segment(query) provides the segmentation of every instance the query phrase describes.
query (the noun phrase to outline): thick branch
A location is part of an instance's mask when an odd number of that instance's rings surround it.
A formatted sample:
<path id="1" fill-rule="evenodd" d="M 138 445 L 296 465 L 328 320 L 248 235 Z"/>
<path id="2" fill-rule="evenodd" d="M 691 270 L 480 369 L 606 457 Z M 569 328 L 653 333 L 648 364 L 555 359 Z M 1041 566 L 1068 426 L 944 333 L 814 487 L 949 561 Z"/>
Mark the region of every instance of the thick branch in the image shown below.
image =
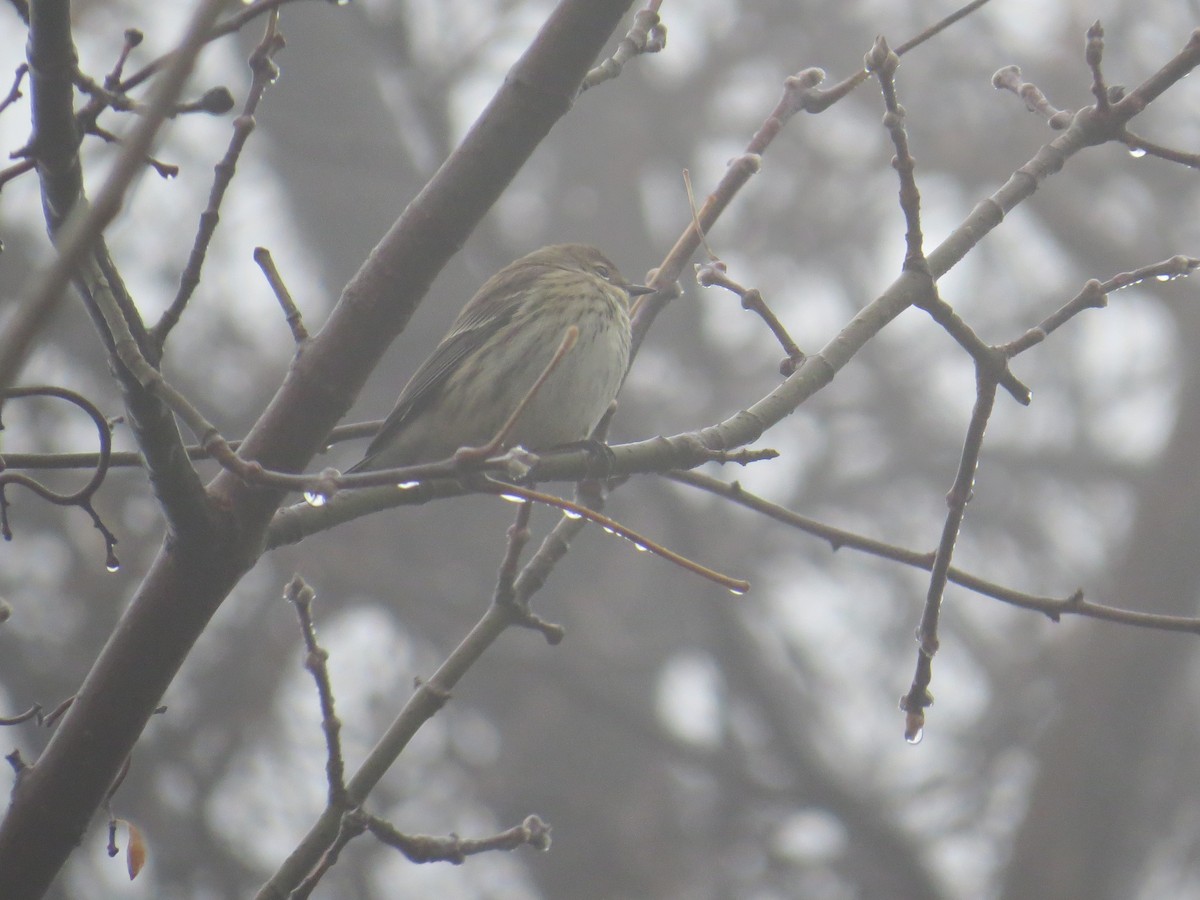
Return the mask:
<path id="1" fill-rule="evenodd" d="M 308 463 L 335 422 L 342 416 L 389 342 L 404 326 L 435 275 L 458 248 L 557 119 L 567 111 L 583 77 L 630 4 L 628 0 L 563 0 L 461 145 L 383 239 L 348 286 L 328 324 L 297 357 L 283 385 L 242 446 L 242 455 L 274 468 L 295 472 Z M 9 814 L 0 829 L 0 879 L 9 898 L 40 897 L 79 839 L 100 800 L 208 619 L 260 553 L 264 532 L 281 494 L 241 484 L 233 475 L 222 473 L 209 489 L 226 516 L 223 529 L 206 540 L 165 545 L 44 753 L 17 786 Z"/>

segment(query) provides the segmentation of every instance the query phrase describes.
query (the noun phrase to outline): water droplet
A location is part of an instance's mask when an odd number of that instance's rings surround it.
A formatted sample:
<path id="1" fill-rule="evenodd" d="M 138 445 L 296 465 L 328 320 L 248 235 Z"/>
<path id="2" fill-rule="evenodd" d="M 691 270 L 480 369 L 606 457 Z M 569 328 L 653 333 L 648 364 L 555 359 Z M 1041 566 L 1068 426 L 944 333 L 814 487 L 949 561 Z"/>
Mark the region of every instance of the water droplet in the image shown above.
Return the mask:
<path id="1" fill-rule="evenodd" d="M 748 591 L 748 587 L 742 587 L 732 587 L 728 589 L 731 595 L 738 596 L 744 596 Z"/>
<path id="2" fill-rule="evenodd" d="M 319 492 L 307 491 L 303 495 L 305 502 L 312 507 L 317 508 L 323 507 L 327 502 L 327 498 L 325 494 Z"/>
<path id="3" fill-rule="evenodd" d="M 1148 153 L 1145 149 L 1138 147 L 1132 147 L 1128 150 L 1131 157 L 1136 159 L 1145 157 Z"/>
<path id="4" fill-rule="evenodd" d="M 522 504 L 526 502 L 524 497 L 513 494 L 503 493 L 499 495 L 501 499 L 513 503 Z"/>
<path id="5" fill-rule="evenodd" d="M 606 533 L 614 535 L 618 533 L 614 529 L 608 526 L 601 526 Z"/>
<path id="6" fill-rule="evenodd" d="M 905 739 L 909 744 L 914 745 L 921 743 L 924 733 L 923 728 L 919 728 L 914 732 L 906 733 Z"/>
<path id="7" fill-rule="evenodd" d="M 399 490 L 409 490 L 414 488 L 420 484 L 420 482 L 415 480 L 410 480 L 408 481 L 401 482 L 396 485 Z"/>
<path id="8" fill-rule="evenodd" d="M 565 509 L 562 511 L 564 518 L 574 520 L 578 520 L 583 518 L 582 514 L 569 509 Z"/>
<path id="9" fill-rule="evenodd" d="M 635 549 L 639 552 L 647 552 L 649 548 L 646 546 L 634 540 L 633 542 Z"/>
<path id="10" fill-rule="evenodd" d="M 121 567 L 120 561 L 113 551 L 110 549 L 107 555 L 105 567 L 107 572 L 111 573 L 115 573 L 119 571 Z"/>

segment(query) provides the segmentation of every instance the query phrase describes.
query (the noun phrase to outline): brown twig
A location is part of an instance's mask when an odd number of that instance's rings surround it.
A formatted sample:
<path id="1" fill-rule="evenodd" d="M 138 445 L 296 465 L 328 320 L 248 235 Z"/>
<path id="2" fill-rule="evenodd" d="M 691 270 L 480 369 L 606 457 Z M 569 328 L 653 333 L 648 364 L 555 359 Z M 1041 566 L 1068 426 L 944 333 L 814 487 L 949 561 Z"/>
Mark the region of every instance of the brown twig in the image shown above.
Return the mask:
<path id="1" fill-rule="evenodd" d="M 424 835 L 409 835 L 400 832 L 388 823 L 373 816 L 367 816 L 366 827 L 378 840 L 400 851 L 411 863 L 423 863 L 445 861 L 460 865 L 469 856 L 485 852 L 499 850 L 511 851 L 526 845 L 538 850 L 549 850 L 552 830 L 539 816 L 530 815 L 519 825 L 486 838 L 464 839 L 454 835 L 443 837 Z"/>
<path id="2" fill-rule="evenodd" d="M 329 654 L 317 641 L 312 612 L 312 604 L 315 598 L 314 590 L 297 573 L 285 587 L 284 596 L 296 609 L 306 650 L 304 666 L 313 678 L 317 688 L 326 748 L 327 803 L 333 806 L 346 806 L 345 766 L 340 742 L 341 722 L 336 713 L 332 684 L 327 666 Z"/>
<path id="3" fill-rule="evenodd" d="M 520 621 L 520 612 L 516 604 L 492 602 L 476 624 L 427 681 L 419 683 L 415 692 L 346 785 L 346 801 L 353 811 L 347 814 L 344 807 L 328 804 L 298 847 L 256 895 L 257 900 L 278 900 L 292 895 L 292 887 L 299 884 L 316 885 L 318 872 L 328 869 L 340 849 L 354 834 L 342 835 L 347 827 L 354 828 L 355 818 L 366 826 L 360 814 L 352 809 L 361 805 L 426 721 L 444 706 L 456 684 L 505 630 Z"/>
<path id="4" fill-rule="evenodd" d="M 578 91 L 582 93 L 608 80 L 618 77 L 626 63 L 639 55 L 659 52 L 665 48 L 666 38 L 666 28 L 661 23 L 659 15 L 662 0 L 650 0 L 646 7 L 636 12 L 633 24 L 612 55 L 588 72 Z"/>
<path id="5" fill-rule="evenodd" d="M 106 569 L 116 571 L 121 564 L 115 553 L 116 537 L 105 524 L 95 509 L 92 500 L 106 478 L 110 467 L 111 445 L 111 431 L 108 421 L 94 404 L 79 393 L 61 387 L 42 385 L 11 388 L 0 395 L 5 400 L 35 397 L 53 397 L 67 401 L 85 412 L 96 426 L 99 445 L 91 478 L 80 488 L 70 493 L 60 493 L 52 490 L 30 476 L 4 469 L 0 470 L 0 533 L 6 541 L 13 539 L 8 518 L 8 502 L 5 490 L 9 484 L 22 486 L 48 502 L 62 506 L 77 506 L 85 511 L 92 520 L 94 526 L 104 537 L 106 548 Z"/>
<path id="6" fill-rule="evenodd" d="M 41 704 L 34 704 L 31 708 L 24 712 L 12 717 L 0 717 L 0 726 L 11 726 L 21 724 L 27 721 L 39 718 L 42 711 Z"/>
<path id="7" fill-rule="evenodd" d="M 938 629 L 941 608 L 954 549 L 971 494 L 987 424 L 994 408 L 997 384 L 994 374 L 981 368 L 977 370 L 977 396 L 964 442 L 958 470 L 947 499 L 948 511 L 930 572 L 930 580 L 918 633 L 918 656 L 916 672 L 910 690 L 901 700 L 901 709 L 906 713 L 905 738 L 914 744 L 920 740 L 925 720 L 924 709 L 932 703 L 932 696 L 928 690 L 932 675 L 932 660 L 939 646 Z"/>
<path id="8" fill-rule="evenodd" d="M 995 353 L 940 295 L 923 246 L 923 236 L 920 220 L 920 196 L 915 177 L 915 161 L 911 153 L 904 124 L 904 111 L 897 98 L 894 80 L 900 57 L 888 47 L 883 37 L 877 39 L 866 59 L 867 69 L 875 74 L 880 84 L 885 104 L 884 122 L 896 152 L 893 163 L 900 181 L 900 206 L 906 222 L 906 250 L 901 277 L 909 280 L 912 304 L 929 314 L 975 361 L 976 365 L 995 370 L 999 382 L 1017 402 L 1027 406 L 1031 401 L 1031 391 L 1007 367 L 1006 361 L 997 357 Z"/>
<path id="9" fill-rule="evenodd" d="M 746 288 L 728 276 L 725 264 L 719 260 L 696 266 L 696 282 L 702 286 L 718 286 L 730 291 L 739 297 L 743 308 L 758 315 L 768 327 L 787 355 L 780 363 L 779 370 L 785 377 L 792 374 L 807 357 L 791 337 L 786 328 L 770 308 L 758 288 Z"/>
<path id="10" fill-rule="evenodd" d="M 36 170 L 36 160 L 31 158 L 27 158 L 0 170 L 0 190 L 6 184 L 23 174 Z"/>
<path id="11" fill-rule="evenodd" d="M 296 345 L 300 346 L 309 340 L 309 334 L 303 322 L 303 316 L 281 276 L 270 252 L 265 247 L 257 247 L 253 252 L 253 259 L 263 273 L 285 315 L 285 319 Z"/>
<path id="12" fill-rule="evenodd" d="M 346 810 L 339 818 L 336 835 L 311 871 L 287 894 L 288 900 L 307 900 L 325 875 L 339 859 L 341 851 L 354 839 L 366 832 L 366 813 L 359 808 Z"/>
<path id="13" fill-rule="evenodd" d="M 541 633 L 552 646 L 560 643 L 565 635 L 565 629 L 560 625 L 548 621 L 533 613 L 526 597 L 518 599 L 515 588 L 520 556 L 530 537 L 529 524 L 534 502 L 527 500 L 518 507 L 515 521 L 507 531 L 508 542 L 506 552 L 498 571 L 496 587 L 493 596 L 493 603 L 510 605 L 515 608 L 516 616 L 514 624 Z"/>
<path id="14" fill-rule="evenodd" d="M 254 116 L 266 87 L 279 76 L 272 56 L 284 47 L 284 39 L 277 29 L 279 12 L 275 8 L 268 16 L 264 35 L 249 57 L 252 80 L 242 112 L 234 121 L 232 134 L 225 154 L 215 167 L 207 205 L 201 215 L 189 259 L 180 276 L 180 283 L 176 295 L 149 334 L 151 339 L 160 352 L 170 332 L 178 322 L 199 283 L 205 258 L 218 224 L 220 207 L 236 173 L 237 164 L 255 125 Z"/>
<path id="15" fill-rule="evenodd" d="M 817 521 L 744 490 L 737 482 L 725 482 L 702 473 L 689 471 L 667 473 L 666 478 L 721 497 L 797 530 L 825 541 L 833 551 L 849 549 L 930 572 L 934 562 L 933 553 L 915 551 Z M 1064 597 L 1052 597 L 1029 594 L 987 580 L 952 566 L 947 570 L 947 580 L 979 595 L 1019 608 L 1041 613 L 1056 623 L 1066 616 L 1076 616 L 1146 629 L 1200 635 L 1200 618 L 1150 614 L 1096 603 L 1086 600 L 1081 590 Z"/>
<path id="16" fill-rule="evenodd" d="M 704 202 L 694 223 L 681 234 L 649 283 L 660 289 L 659 293 L 639 299 L 635 307 L 633 353 L 635 357 L 648 328 L 671 297 L 665 290 L 678 279 L 683 268 L 699 245 L 701 235 L 709 229 L 740 190 L 760 168 L 762 156 L 789 120 L 798 112 L 820 113 L 849 94 L 870 75 L 862 69 L 828 89 L 817 89 L 826 76 L 820 68 L 807 68 L 784 80 L 783 96 L 752 138 L 742 155 L 732 160 L 720 181 Z M 896 53 L 902 56 L 985 4 L 989 0 L 973 0 L 899 46 Z"/>
<path id="17" fill-rule="evenodd" d="M 279 7 L 298 0 L 255 0 L 246 5 L 239 11 L 211 27 L 204 37 L 204 42 L 208 43 L 235 32 L 258 17 L 277 11 Z M 173 62 L 176 50 L 157 58 L 120 83 L 115 89 L 126 92 L 146 81 Z"/>
<path id="18" fill-rule="evenodd" d="M 715 583 L 740 596 L 746 593 L 750 587 L 749 582 L 719 573 L 673 551 L 618 522 L 584 505 L 525 487 L 494 482 L 484 482 L 477 486 L 479 491 L 521 501 L 533 501 L 559 509 L 566 515 L 588 520 L 598 525 L 607 532 L 630 541 L 640 551 L 648 551 L 684 569 Z"/>
<path id="19" fill-rule="evenodd" d="M 709 244 L 705 230 L 700 221 L 696 204 L 693 186 L 689 169 L 683 168 L 682 173 L 690 214 L 692 219 L 692 225 L 699 237 L 699 241 L 710 261 L 715 262 L 719 259 Z"/>
<path id="20" fill-rule="evenodd" d="M 1000 68 L 992 77 L 993 87 L 999 90 L 1008 90 L 1020 98 L 1029 111 L 1042 115 L 1047 121 L 1048 126 L 1055 130 L 1063 130 L 1070 125 L 1073 115 L 1072 110 L 1060 110 L 1054 107 L 1038 87 L 1030 82 L 1024 82 L 1021 77 L 1021 69 L 1014 64 Z"/>
<path id="21" fill-rule="evenodd" d="M 1085 60 L 1091 72 L 1092 78 L 1091 90 L 1096 102 L 1096 110 L 1106 112 L 1110 104 L 1109 90 L 1105 82 L 1101 66 L 1103 57 L 1104 43 L 1104 31 L 1101 23 L 1098 19 L 1089 28 L 1086 35 Z"/>
<path id="22" fill-rule="evenodd" d="M 485 112 L 380 243 L 345 290 L 344 298 L 294 365 L 241 447 L 240 453 L 283 471 L 297 471 L 317 452 L 392 337 L 400 331 L 432 281 L 550 129 L 565 114 L 583 76 L 625 11 L 625 0 L 561 0 L 514 66 Z M 109 781 L 146 725 L 154 702 L 165 690 L 217 609 L 261 554 L 267 526 L 280 500 L 279 492 L 250 487 L 223 471 L 208 487 L 198 486 L 207 517 L 184 532 L 172 531 L 172 539 L 147 566 L 147 573 L 82 684 L 78 700 L 38 759 L 38 777 L 18 784 L 0 831 L 0 867 L 16 880 L 4 883 L 9 892 L 35 896 L 45 892 L 92 816 Z M 163 407 L 135 384 L 129 387 L 141 409 L 158 416 Z M 180 443 L 169 447 L 188 467 Z M 347 358 L 347 341 L 357 340 L 352 360 Z M 401 285 L 394 283 L 397 270 L 406 273 Z M 176 488 L 154 483 L 160 492 Z"/>
<path id="23" fill-rule="evenodd" d="M 1122 142 L 1129 148 L 1131 155 L 1136 157 L 1149 156 L 1180 164 L 1195 169 L 1200 169 L 1200 153 L 1189 153 L 1164 146 L 1151 141 L 1125 128 L 1121 137 Z"/>
<path id="24" fill-rule="evenodd" d="M 36 344 L 35 337 L 58 304 L 79 263 L 92 248 L 96 239 L 119 211 L 126 190 L 140 169 L 154 138 L 184 85 L 203 43 L 200 36 L 210 28 L 222 5 L 221 0 L 207 0 L 198 10 L 164 78 L 156 86 L 150 112 L 133 128 L 123 151 L 114 164 L 106 181 L 88 206 L 78 208 L 58 232 L 56 242 L 58 257 L 54 264 L 37 278 L 0 337 L 0 391 L 11 385 L 31 348 Z"/>
<path id="25" fill-rule="evenodd" d="M 20 90 L 21 84 L 28 72 L 29 68 L 27 63 L 21 63 L 16 69 L 13 83 L 7 95 L 2 99 L 0 99 L 0 114 L 9 106 L 25 95 Z"/>
<path id="26" fill-rule="evenodd" d="M 1103 283 L 1095 279 L 1089 280 L 1077 295 L 1037 325 L 1018 338 L 1000 347 L 1000 351 L 1010 359 L 1043 341 L 1052 333 L 1072 318 L 1087 309 L 1102 308 L 1107 305 L 1109 293 L 1149 280 L 1169 281 L 1188 275 L 1200 266 L 1200 259 L 1178 255 L 1166 260 L 1127 272 L 1119 273 Z"/>

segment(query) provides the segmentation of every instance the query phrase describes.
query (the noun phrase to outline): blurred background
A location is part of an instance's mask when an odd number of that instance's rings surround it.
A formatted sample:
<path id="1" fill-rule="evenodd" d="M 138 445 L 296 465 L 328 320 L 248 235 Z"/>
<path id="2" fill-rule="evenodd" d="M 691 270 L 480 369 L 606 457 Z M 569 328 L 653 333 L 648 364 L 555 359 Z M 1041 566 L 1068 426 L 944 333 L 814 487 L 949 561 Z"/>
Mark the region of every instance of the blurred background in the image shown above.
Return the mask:
<path id="1" fill-rule="evenodd" d="M 590 528 L 533 603 L 568 633 L 556 649 L 528 631 L 503 635 L 373 795 L 369 807 L 407 832 L 485 836 L 537 813 L 554 826 L 552 850 L 482 855 L 461 866 L 415 866 L 367 839 L 353 844 L 316 894 L 342 898 L 777 898 L 1180 897 L 1200 894 L 1200 796 L 1189 774 L 1200 762 L 1195 637 L 1044 617 L 950 587 L 924 742 L 907 745 L 896 701 L 911 682 L 924 575 L 823 543 L 684 487 L 645 476 L 612 493 L 608 513 L 674 549 L 754 584 L 741 599 Z M 145 733 L 112 809 L 145 832 L 150 864 L 131 886 L 97 825 L 58 883 L 57 897 L 225 898 L 251 895 L 307 830 L 324 803 L 324 742 L 294 614 L 280 593 L 294 571 L 314 586 L 351 767 L 487 606 L 513 508 L 492 498 L 472 497 L 372 516 L 265 557 L 220 611 Z M 197 294 L 167 347 L 166 372 L 229 437 L 243 434 L 286 370 L 292 339 L 250 253 L 268 246 L 314 330 L 360 261 L 460 138 L 544 20 L 551 3 L 502 0 L 380 0 L 284 7 L 280 81 L 268 90 Z M 1200 323 L 1194 279 L 1127 289 L 1072 322 L 1013 366 L 1035 396 L 1027 409 L 1000 395 L 955 563 L 1018 590 L 1183 616 L 1196 614 L 1200 510 Z M 668 48 L 580 98 L 443 275 L 360 399 L 357 419 L 378 418 L 474 289 L 508 260 L 558 239 L 597 243 L 635 280 L 661 260 L 689 220 L 682 169 L 705 195 L 775 105 L 787 74 L 820 65 L 835 82 L 857 70 L 877 33 L 897 45 L 954 9 L 950 2 L 697 1 L 664 4 Z M 1013 96 L 990 87 L 993 71 L 1014 63 L 1062 109 L 1091 103 L 1083 33 L 1102 19 L 1108 82 L 1134 86 L 1175 55 L 1200 17 L 1195 2 L 994 2 L 904 58 L 899 75 L 930 249 L 1054 135 Z M 922 551 L 935 547 L 974 395 L 972 363 L 924 313 L 910 309 L 864 349 L 830 386 L 762 438 L 781 458 L 745 469 L 705 468 L 805 515 Z M 899 274 L 904 230 L 877 87 L 870 81 L 824 114 L 794 118 L 709 238 L 736 281 L 759 288 L 804 350 L 817 351 Z M 1009 342 L 1096 279 L 1200 248 L 1196 172 L 1107 146 L 1080 153 L 941 282 L 942 294 L 989 343 Z M 112 475 L 96 504 L 120 539 L 121 572 L 105 573 L 103 541 L 84 515 L 11 491 L 14 542 L 0 547 L 0 591 L 14 611 L 0 629 L 0 716 L 72 694 L 158 547 L 162 524 L 144 477 L 132 469 Z M 618 442 L 689 430 L 722 420 L 777 385 L 780 349 L 734 296 L 684 280 L 684 292 L 658 321 L 630 375 L 610 437 Z M 110 236 L 119 266 L 151 321 L 172 297 L 231 121 L 192 116 L 173 123 L 156 155 L 183 168 L 169 183 L 147 172 Z M 97 77 L 110 68 L 127 26 L 147 33 L 134 65 L 171 46 L 191 4 L 75 3 L 82 68 Z M 123 411 L 85 314 L 66 305 L 23 378 L 78 388 L 114 417 Z M 26 175 L 0 191 L 0 296 L 9 305 L 47 252 L 35 178 Z M 92 425 L 54 405 L 7 404 L 4 451 L 91 448 Z M 1136 132 L 1183 151 L 1200 147 L 1199 89 L 1192 78 L 1132 122 Z M 224 83 L 242 100 L 259 24 L 205 51 L 193 93 Z M 5 7 L 0 78 L 24 60 L 24 28 Z M 27 100 L 0 114 L 2 146 L 15 150 L 28 138 Z M 47 737 L 28 725 L 2 736 L 31 760 Z M 94 189 L 112 154 L 90 138 L 88 184 Z M 313 467 L 352 463 L 362 447 L 338 445 Z M 534 513 L 535 541 L 556 519 L 542 508 Z"/>

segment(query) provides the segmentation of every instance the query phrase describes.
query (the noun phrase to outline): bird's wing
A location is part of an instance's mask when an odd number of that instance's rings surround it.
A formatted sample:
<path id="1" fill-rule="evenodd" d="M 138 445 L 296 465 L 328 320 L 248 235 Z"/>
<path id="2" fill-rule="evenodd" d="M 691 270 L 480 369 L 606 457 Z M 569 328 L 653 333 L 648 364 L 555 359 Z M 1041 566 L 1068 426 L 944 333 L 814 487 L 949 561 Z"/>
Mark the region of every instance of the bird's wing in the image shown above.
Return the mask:
<path id="1" fill-rule="evenodd" d="M 526 291 L 537 279 L 546 267 L 525 267 L 518 271 L 502 270 L 486 282 L 458 316 L 451 330 L 414 374 L 402 391 L 395 406 L 368 447 L 364 459 L 351 468 L 349 472 L 359 471 L 368 466 L 372 457 L 387 446 L 396 435 L 438 395 L 445 382 L 461 363 L 499 330 L 506 327 L 516 313 L 516 304 L 505 300 Z"/>
<path id="2" fill-rule="evenodd" d="M 383 449 L 405 428 L 409 421 L 434 400 L 451 374 L 497 330 L 505 325 L 511 317 L 503 315 L 473 322 L 465 321 L 448 334 L 414 374 L 402 391 L 395 406 L 368 447 L 363 461 L 349 471 L 353 471 L 364 465 L 378 452 Z"/>

